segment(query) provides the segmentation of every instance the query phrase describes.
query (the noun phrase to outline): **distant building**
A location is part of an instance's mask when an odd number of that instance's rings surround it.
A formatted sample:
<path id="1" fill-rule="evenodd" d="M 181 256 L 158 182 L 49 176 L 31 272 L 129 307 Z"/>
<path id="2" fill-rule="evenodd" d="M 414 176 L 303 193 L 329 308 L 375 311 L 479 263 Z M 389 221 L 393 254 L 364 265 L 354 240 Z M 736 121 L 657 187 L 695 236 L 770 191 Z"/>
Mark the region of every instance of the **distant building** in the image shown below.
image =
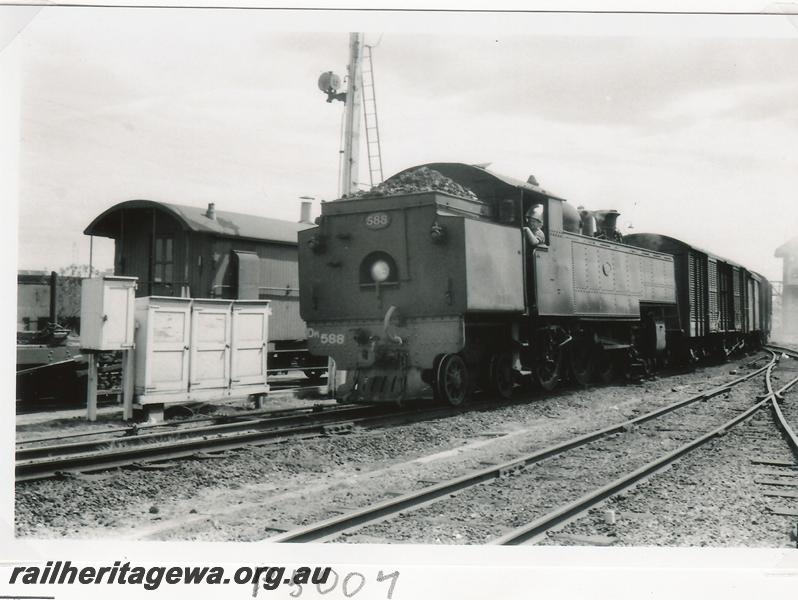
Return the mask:
<path id="1" fill-rule="evenodd" d="M 45 327 L 50 319 L 50 299 L 51 295 L 50 280 L 50 273 L 44 271 L 20 270 L 18 274 L 17 289 L 17 331 L 34 331 Z"/>
<path id="2" fill-rule="evenodd" d="M 80 311 L 80 277 L 70 276 L 58 276 L 54 273 L 35 270 L 19 270 L 18 274 L 17 293 L 17 331 L 35 331 L 43 329 L 53 320 L 64 326 L 78 330 Z M 55 292 L 55 305 L 51 306 L 54 290 Z"/>
<path id="3" fill-rule="evenodd" d="M 775 250 L 775 256 L 783 259 L 783 267 L 781 313 L 782 333 L 788 337 L 798 336 L 798 237 L 794 237 Z"/>

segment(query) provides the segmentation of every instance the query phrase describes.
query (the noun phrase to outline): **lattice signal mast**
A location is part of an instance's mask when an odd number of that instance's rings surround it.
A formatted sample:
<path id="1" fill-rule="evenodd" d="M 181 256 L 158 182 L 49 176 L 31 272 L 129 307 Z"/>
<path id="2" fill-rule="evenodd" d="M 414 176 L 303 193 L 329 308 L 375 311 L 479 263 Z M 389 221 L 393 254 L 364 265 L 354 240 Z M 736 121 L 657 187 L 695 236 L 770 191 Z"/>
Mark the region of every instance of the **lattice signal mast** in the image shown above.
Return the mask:
<path id="1" fill-rule="evenodd" d="M 350 33 L 349 62 L 347 69 L 347 89 L 344 93 L 338 91 L 341 85 L 341 78 L 330 70 L 320 76 L 318 84 L 320 89 L 327 94 L 327 103 L 337 99 L 345 103 L 344 127 L 341 154 L 339 195 L 343 197 L 353 194 L 359 189 L 360 113 L 363 108 L 369 169 L 369 178 L 371 186 L 377 185 L 383 178 L 380 141 L 378 124 L 372 53 L 373 47 L 364 45 L 364 33 Z"/>
<path id="2" fill-rule="evenodd" d="M 376 93 L 373 64 L 373 46 L 365 45 L 364 50 L 361 81 L 363 93 L 366 142 L 368 157 L 370 181 L 372 187 L 377 185 L 383 181 L 383 174 L 379 130 L 377 112 Z"/>

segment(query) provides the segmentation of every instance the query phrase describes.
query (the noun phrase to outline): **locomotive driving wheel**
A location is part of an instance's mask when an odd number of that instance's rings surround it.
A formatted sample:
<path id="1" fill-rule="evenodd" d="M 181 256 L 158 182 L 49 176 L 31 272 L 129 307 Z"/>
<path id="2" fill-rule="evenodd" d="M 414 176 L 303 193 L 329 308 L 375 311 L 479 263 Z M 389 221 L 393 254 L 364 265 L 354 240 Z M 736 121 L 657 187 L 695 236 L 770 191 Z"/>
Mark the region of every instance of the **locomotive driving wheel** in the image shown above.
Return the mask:
<path id="1" fill-rule="evenodd" d="M 615 364 L 611 355 L 604 347 L 598 345 L 595 350 L 595 357 L 593 363 L 593 369 L 594 375 L 597 381 L 603 384 L 607 384 L 611 383 L 615 376 L 616 372 Z"/>
<path id="2" fill-rule="evenodd" d="M 574 338 L 569 348 L 569 360 L 571 373 L 575 381 L 582 386 L 587 386 L 590 382 L 593 373 L 594 355 L 594 345 L 591 339 L 584 334 Z"/>
<path id="3" fill-rule="evenodd" d="M 490 360 L 489 375 L 489 388 L 490 392 L 497 395 L 500 400 L 508 400 L 511 398 L 514 385 L 514 380 L 513 359 L 511 354 L 506 352 L 502 352 L 493 355 Z"/>
<path id="4" fill-rule="evenodd" d="M 438 363 L 436 371 L 436 386 L 439 397 L 454 406 L 460 406 L 466 403 L 469 399 L 471 388 L 470 376 L 467 365 L 461 356 L 457 354 L 446 354 Z"/>
<path id="5" fill-rule="evenodd" d="M 549 337 L 544 350 L 541 356 L 539 356 L 533 369 L 533 374 L 535 380 L 541 388 L 547 391 L 553 391 L 558 385 L 562 376 L 564 360 L 564 352 L 562 347 Z"/>

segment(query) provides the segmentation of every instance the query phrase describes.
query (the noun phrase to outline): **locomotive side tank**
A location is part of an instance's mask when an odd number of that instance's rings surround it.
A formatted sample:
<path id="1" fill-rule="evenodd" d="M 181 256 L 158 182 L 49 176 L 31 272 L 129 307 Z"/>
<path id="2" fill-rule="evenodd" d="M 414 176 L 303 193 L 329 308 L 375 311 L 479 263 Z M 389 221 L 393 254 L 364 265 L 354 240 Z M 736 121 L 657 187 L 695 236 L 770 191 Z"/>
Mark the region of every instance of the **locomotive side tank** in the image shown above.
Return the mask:
<path id="1" fill-rule="evenodd" d="M 435 163 L 403 171 L 386 182 L 387 194 L 343 199 L 324 204 L 318 227 L 299 233 L 300 312 L 307 324 L 310 351 L 332 357 L 339 369 L 346 371 L 346 381 L 335 390 L 339 400 L 379 402 L 438 396 L 456 405 L 464 401 L 476 384 L 507 396 L 519 372 L 529 372 L 548 390 L 564 376 L 567 362 L 578 376 L 587 381 L 601 357 L 607 372 L 608 352 L 629 351 L 653 355 L 664 349 L 668 326 L 678 326 L 672 256 L 580 234 L 580 216 L 571 205 L 532 182 L 525 183 L 492 173 L 485 168 L 457 163 Z M 393 194 L 391 184 L 421 170 L 454 184 Z M 533 210 L 540 216 L 546 241 L 534 248 L 524 239 L 523 216 Z"/>

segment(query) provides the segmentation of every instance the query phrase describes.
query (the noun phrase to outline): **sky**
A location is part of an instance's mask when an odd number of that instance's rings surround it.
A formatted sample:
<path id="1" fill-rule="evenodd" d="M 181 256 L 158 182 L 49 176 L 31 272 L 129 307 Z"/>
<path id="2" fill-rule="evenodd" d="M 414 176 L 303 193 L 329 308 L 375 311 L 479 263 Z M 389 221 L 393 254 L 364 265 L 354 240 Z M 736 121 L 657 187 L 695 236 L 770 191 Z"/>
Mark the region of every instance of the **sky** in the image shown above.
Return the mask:
<path id="1" fill-rule="evenodd" d="M 18 268 L 55 269 L 89 261 L 89 240 L 81 231 L 106 208 L 124 200 L 141 198 L 227 210 L 297 221 L 301 195 L 333 201 L 337 194 L 342 103 L 327 103 L 316 85 L 319 74 L 330 69 L 344 76 L 348 54 L 348 29 L 360 25 L 373 49 L 378 114 L 385 176 L 425 162 L 491 163 L 491 170 L 523 180 L 532 173 L 543 187 L 589 209 L 619 209 L 622 232 L 654 231 L 677 237 L 748 266 L 772 279 L 781 279 L 781 261 L 773 256 L 775 248 L 798 233 L 798 29 L 785 17 L 733 22 L 717 16 L 706 20 L 655 18 L 655 27 L 624 26 L 619 17 L 550 21 L 543 15 L 454 15 L 443 29 L 410 14 L 398 20 L 379 15 L 362 22 L 244 11 L 44 8 L 16 36 L 19 64 Z M 112 241 L 98 238 L 94 245 L 94 266 L 112 267 Z"/>

